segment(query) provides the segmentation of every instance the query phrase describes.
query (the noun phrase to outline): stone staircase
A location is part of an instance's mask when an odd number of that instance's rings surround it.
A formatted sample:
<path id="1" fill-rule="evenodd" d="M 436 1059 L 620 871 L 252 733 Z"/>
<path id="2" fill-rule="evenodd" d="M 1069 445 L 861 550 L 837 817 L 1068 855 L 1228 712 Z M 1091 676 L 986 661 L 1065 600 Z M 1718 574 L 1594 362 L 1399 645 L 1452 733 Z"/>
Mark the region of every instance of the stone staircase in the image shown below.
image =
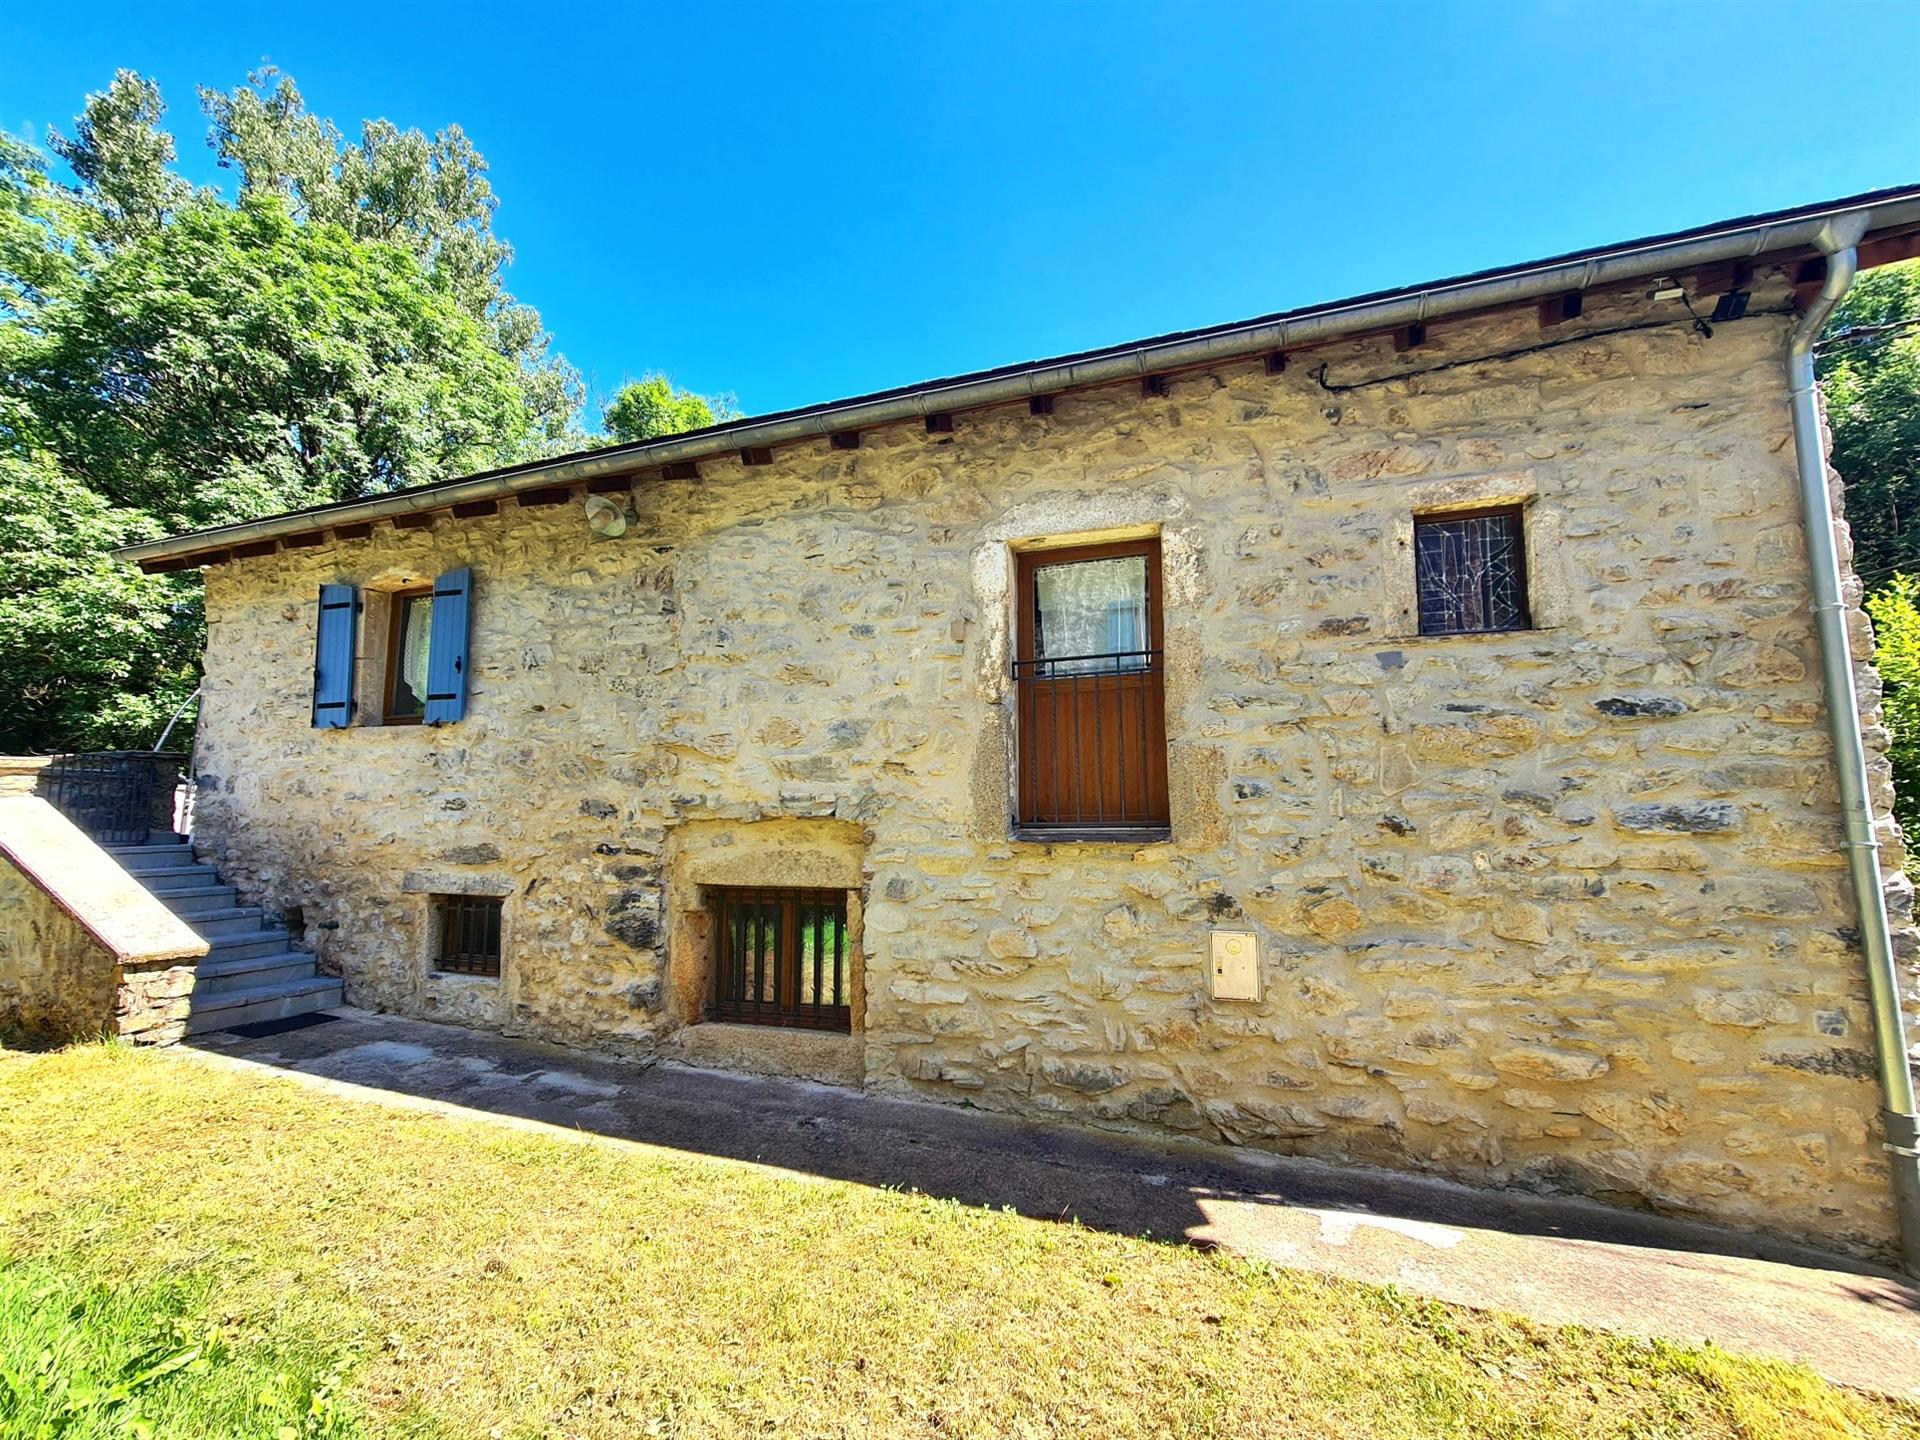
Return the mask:
<path id="1" fill-rule="evenodd" d="M 294 943 L 285 929 L 268 920 L 261 906 L 238 906 L 235 886 L 223 884 L 212 866 L 198 860 L 183 836 L 150 833 L 146 844 L 106 847 L 117 863 L 209 943 L 209 952 L 197 967 L 186 1032 L 192 1035 L 254 1023 L 290 1018 L 342 1004 L 342 981 L 316 974 L 314 954 Z"/>

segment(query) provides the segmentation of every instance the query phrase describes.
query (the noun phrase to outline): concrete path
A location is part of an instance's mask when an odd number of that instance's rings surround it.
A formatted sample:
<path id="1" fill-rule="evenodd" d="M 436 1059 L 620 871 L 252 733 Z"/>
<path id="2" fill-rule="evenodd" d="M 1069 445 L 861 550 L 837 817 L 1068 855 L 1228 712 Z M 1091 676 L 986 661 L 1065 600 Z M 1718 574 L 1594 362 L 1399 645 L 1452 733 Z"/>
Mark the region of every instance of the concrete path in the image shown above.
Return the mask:
<path id="1" fill-rule="evenodd" d="M 888 1185 L 1119 1231 L 1185 1238 L 1296 1267 L 1398 1286 L 1412 1293 L 1530 1316 L 1801 1360 L 1840 1383 L 1920 1398 L 1920 1293 L 1893 1273 L 1803 1248 L 1581 1202 L 1496 1194 L 1381 1171 L 1348 1169 L 1204 1145 L 1163 1144 L 1105 1132 L 1051 1128 L 955 1107 L 871 1098 L 855 1092 L 662 1064 L 642 1067 L 531 1042 L 345 1009 L 332 1022 L 254 1040 L 220 1034 L 195 1038 L 188 1063 L 258 1063 L 381 1102 L 446 1107 L 867 1184 Z"/>

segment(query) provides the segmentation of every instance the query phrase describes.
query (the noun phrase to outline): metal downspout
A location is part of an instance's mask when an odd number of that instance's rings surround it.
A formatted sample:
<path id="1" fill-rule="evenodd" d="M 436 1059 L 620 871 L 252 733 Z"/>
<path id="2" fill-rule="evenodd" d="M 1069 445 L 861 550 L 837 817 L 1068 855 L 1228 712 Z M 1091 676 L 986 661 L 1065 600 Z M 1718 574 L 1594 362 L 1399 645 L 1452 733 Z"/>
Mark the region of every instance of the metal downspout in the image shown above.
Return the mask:
<path id="1" fill-rule="evenodd" d="M 1901 1007 L 1899 971 L 1892 951 L 1847 623 L 1814 364 L 1814 346 L 1832 310 L 1851 285 L 1857 269 L 1856 246 L 1867 228 L 1868 214 L 1859 212 L 1831 220 L 1814 241 L 1827 258 L 1827 274 L 1819 297 L 1796 324 L 1788 348 L 1789 394 L 1813 593 L 1813 610 L 1820 647 L 1824 691 L 1842 811 L 1846 851 L 1867 972 L 1876 1056 L 1884 1103 L 1882 1112 L 1904 1267 L 1920 1275 L 1920 1129 Z"/>

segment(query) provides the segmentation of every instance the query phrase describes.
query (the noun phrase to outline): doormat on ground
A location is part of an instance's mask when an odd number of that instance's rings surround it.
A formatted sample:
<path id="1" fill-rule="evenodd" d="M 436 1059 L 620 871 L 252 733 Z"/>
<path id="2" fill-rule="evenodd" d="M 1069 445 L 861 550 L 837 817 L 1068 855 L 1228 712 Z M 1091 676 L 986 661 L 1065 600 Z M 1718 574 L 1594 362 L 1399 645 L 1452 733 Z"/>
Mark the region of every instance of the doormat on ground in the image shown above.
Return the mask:
<path id="1" fill-rule="evenodd" d="M 242 1025 L 230 1028 L 225 1033 L 248 1039 L 265 1038 L 332 1022 L 342 1017 L 323 1013 L 309 1013 L 296 1016 Z"/>

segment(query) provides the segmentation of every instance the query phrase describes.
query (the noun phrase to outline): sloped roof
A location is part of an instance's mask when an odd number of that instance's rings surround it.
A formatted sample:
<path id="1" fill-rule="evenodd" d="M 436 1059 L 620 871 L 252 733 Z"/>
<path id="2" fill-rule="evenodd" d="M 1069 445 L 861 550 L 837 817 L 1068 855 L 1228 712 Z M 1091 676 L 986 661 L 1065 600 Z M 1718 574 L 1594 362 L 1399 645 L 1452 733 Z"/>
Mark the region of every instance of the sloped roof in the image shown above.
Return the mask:
<path id="1" fill-rule="evenodd" d="M 1824 226 L 1844 214 L 1870 212 L 1861 267 L 1920 254 L 1920 186 L 1906 186 L 1772 212 L 1212 326 L 952 376 L 738 420 L 675 435 L 558 456 L 356 500 L 321 505 L 122 547 L 115 555 L 153 570 L 190 568 L 272 550 L 280 544 L 324 544 L 329 530 L 463 506 L 479 511 L 502 498 L 519 495 L 522 503 L 557 503 L 574 484 L 624 489 L 651 469 L 695 467 L 704 458 L 857 433 L 860 429 L 1147 377 L 1446 318 L 1523 305 L 1566 292 L 1610 287 L 1729 261 L 1819 259 L 1815 241 Z"/>

